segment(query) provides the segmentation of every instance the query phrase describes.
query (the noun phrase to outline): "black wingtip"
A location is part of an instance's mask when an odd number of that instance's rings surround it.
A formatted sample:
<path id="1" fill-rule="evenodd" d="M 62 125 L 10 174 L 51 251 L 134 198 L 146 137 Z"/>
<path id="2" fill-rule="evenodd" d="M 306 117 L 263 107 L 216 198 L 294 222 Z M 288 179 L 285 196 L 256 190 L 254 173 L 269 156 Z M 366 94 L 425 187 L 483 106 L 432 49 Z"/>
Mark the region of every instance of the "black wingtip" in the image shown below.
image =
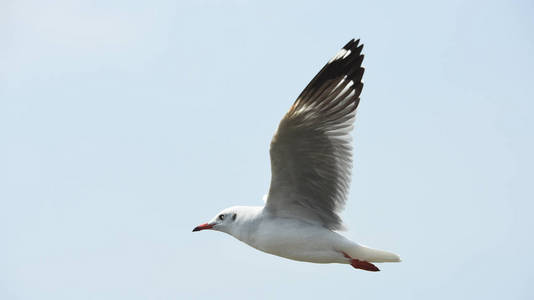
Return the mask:
<path id="1" fill-rule="evenodd" d="M 346 50 L 350 50 L 357 49 L 358 51 L 362 51 L 360 50 L 363 49 L 363 44 L 360 44 L 360 39 L 355 39 L 353 38 L 342 48 Z"/>
<path id="2" fill-rule="evenodd" d="M 337 52 L 309 83 L 301 93 L 297 99 L 311 99 L 318 94 L 325 90 L 320 90 L 320 87 L 327 88 L 322 85 L 334 79 L 338 80 L 344 80 L 344 78 L 354 82 L 354 90 L 356 91 L 352 98 L 356 99 L 359 95 L 363 86 L 361 80 L 363 76 L 364 70 L 362 66 L 364 55 L 362 54 L 363 44 L 359 44 L 361 39 L 351 39 L 341 50 Z M 299 104 L 303 106 L 306 100 L 301 100 Z"/>
<path id="3" fill-rule="evenodd" d="M 343 49 L 348 50 L 349 50 L 354 43 L 355 42 L 354 38 L 352 39 L 344 46 L 343 45 Z"/>

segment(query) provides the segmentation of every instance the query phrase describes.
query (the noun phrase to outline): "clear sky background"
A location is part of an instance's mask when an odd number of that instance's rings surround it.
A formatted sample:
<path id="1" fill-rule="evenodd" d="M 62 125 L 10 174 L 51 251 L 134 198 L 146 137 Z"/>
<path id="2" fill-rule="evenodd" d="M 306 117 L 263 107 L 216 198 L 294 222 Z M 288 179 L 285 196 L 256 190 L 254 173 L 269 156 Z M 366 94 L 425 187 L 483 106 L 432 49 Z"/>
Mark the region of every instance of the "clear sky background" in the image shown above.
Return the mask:
<path id="1" fill-rule="evenodd" d="M 0 299 L 476 299 L 534 299 L 533 179 L 534 159 L 534 6 L 532 1 L 351 1 L 254 2 L 250 1 L 4 1 L 0 5 Z M 352 37 L 361 38 L 365 46 L 365 83 L 355 128 L 355 165 L 349 201 L 343 216 L 349 228 L 345 235 L 357 242 L 400 253 L 403 263 L 381 265 L 381 273 L 364 272 L 345 265 L 324 265 L 296 262 L 264 254 L 220 232 L 190 233 L 193 227 L 212 218 L 220 209 L 234 205 L 261 205 L 270 181 L 268 145 L 280 119 L 311 78 Z"/>

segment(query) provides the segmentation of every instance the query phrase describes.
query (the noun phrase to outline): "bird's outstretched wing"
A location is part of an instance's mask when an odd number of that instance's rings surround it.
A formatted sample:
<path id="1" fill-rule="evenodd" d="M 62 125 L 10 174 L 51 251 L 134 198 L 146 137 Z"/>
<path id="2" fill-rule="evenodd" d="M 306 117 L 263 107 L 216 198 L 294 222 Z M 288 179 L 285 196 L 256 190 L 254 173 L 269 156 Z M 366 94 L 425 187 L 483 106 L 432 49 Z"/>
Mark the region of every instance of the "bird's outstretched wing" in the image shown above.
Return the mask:
<path id="1" fill-rule="evenodd" d="M 352 142 L 351 133 L 361 91 L 363 86 L 362 79 L 364 69 L 361 65 L 364 57 L 361 53 L 364 45 L 359 45 L 359 40 L 353 39 L 347 44 L 327 63 L 302 92 L 281 121 L 271 142 L 270 149 L 272 175 L 270 188 L 265 208 L 275 216 L 297 218 L 311 223 L 318 224 L 333 230 L 341 229 L 342 223 L 338 213 L 344 206 L 349 189 L 352 164 Z"/>

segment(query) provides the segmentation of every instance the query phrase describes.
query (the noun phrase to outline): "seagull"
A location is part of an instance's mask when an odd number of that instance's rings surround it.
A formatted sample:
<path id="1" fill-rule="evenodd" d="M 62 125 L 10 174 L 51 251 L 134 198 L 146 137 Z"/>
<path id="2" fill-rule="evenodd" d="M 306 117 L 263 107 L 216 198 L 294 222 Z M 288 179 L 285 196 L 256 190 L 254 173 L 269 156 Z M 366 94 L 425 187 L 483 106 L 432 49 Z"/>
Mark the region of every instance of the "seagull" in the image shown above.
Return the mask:
<path id="1" fill-rule="evenodd" d="M 348 239 L 338 232 L 345 228 L 339 214 L 344 207 L 349 189 L 352 165 L 352 140 L 351 133 L 363 85 L 362 78 L 365 69 L 361 66 L 364 56 L 362 52 L 363 47 L 359 40 L 352 39 L 323 67 L 302 92 L 282 119 L 270 144 L 271 169 L 272 173 L 270 187 L 263 206 L 235 206 L 224 209 L 210 221 L 194 228 L 193 232 L 209 229 L 224 232 L 261 251 L 292 260 L 316 263 L 332 263 L 349 264 L 354 268 L 369 271 L 380 271 L 373 263 L 388 262 L 400 262 L 400 257 L 393 253 L 364 246 Z"/>

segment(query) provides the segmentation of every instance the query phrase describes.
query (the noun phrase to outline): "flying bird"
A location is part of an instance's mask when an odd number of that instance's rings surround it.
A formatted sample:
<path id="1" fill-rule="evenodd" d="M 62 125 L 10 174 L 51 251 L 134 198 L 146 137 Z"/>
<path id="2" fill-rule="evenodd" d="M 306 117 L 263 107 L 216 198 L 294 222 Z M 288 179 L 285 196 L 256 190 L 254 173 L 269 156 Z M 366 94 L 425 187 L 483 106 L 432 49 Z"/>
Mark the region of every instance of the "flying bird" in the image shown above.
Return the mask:
<path id="1" fill-rule="evenodd" d="M 208 229 L 224 232 L 261 251 L 293 260 L 316 263 L 333 263 L 350 264 L 353 268 L 371 271 L 380 271 L 373 263 L 382 262 L 400 262 L 400 257 L 393 253 L 364 246 L 347 239 L 338 232 L 344 228 L 339 214 L 345 204 L 350 184 L 352 161 L 352 140 L 351 133 L 363 85 L 362 79 L 364 72 L 362 62 L 364 57 L 362 53 L 363 45 L 357 40 L 352 39 L 323 67 L 302 92 L 282 119 L 270 144 L 271 169 L 272 173 L 270 187 L 264 206 L 236 206 L 224 209 L 210 221 L 194 228 L 193 232 Z"/>

